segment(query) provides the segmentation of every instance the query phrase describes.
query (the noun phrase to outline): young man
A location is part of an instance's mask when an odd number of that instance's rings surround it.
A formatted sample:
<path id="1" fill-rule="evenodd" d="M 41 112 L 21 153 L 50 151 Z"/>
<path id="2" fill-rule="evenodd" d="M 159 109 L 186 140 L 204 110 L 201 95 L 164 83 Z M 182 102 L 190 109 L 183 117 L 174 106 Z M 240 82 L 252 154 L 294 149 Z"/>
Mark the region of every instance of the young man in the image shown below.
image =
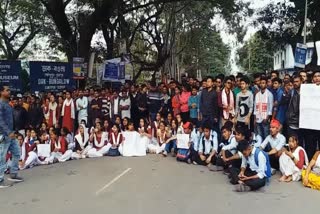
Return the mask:
<path id="1" fill-rule="evenodd" d="M 6 157 L 8 150 L 12 155 L 12 163 L 10 169 L 10 177 L 7 179 L 15 182 L 21 182 L 24 180 L 18 176 L 20 153 L 19 143 L 16 140 L 13 128 L 13 112 L 12 107 L 8 104 L 10 96 L 10 90 L 8 86 L 0 85 L 0 143 L 0 188 L 5 188 L 11 186 L 4 181 L 4 173 L 6 169 Z"/>
<path id="2" fill-rule="evenodd" d="M 162 111 L 162 108 L 164 103 L 164 99 L 161 92 L 157 89 L 156 84 L 155 82 L 151 82 L 150 85 L 150 89 L 147 95 L 147 109 L 149 110 L 149 114 L 151 121 L 155 121 L 156 119 L 156 115 L 157 113 Z"/>
<path id="3" fill-rule="evenodd" d="M 190 119 L 193 124 L 197 126 L 198 125 L 199 109 L 199 96 L 197 95 L 198 91 L 196 87 L 192 87 L 192 93 L 190 97 L 189 98 L 188 103 L 190 115 Z"/>
<path id="4" fill-rule="evenodd" d="M 204 165 L 209 167 L 216 162 L 216 156 L 218 153 L 218 140 L 216 135 L 212 135 L 211 132 L 210 126 L 208 124 L 203 127 L 203 133 L 204 133 L 201 139 L 200 138 L 198 153 L 195 153 L 195 154 L 192 159 L 198 164 L 200 165 Z"/>
<path id="5" fill-rule="evenodd" d="M 214 79 L 212 77 L 208 77 L 207 80 L 207 88 L 203 89 L 201 93 L 200 100 L 200 114 L 201 112 L 200 118 L 203 124 L 209 123 L 212 129 L 216 131 L 217 127 L 219 111 L 218 106 L 218 100 L 216 91 L 213 88 Z"/>
<path id="6" fill-rule="evenodd" d="M 128 97 L 128 92 L 125 90 L 122 91 L 122 96 L 120 101 L 119 106 L 121 113 L 121 118 L 124 119 L 126 117 L 130 119 L 131 117 L 131 110 L 130 112 L 131 106 L 131 101 L 129 95 Z"/>
<path id="7" fill-rule="evenodd" d="M 226 121 L 232 121 L 235 115 L 235 98 L 233 93 L 231 89 L 232 85 L 232 81 L 231 77 L 226 77 L 224 83 L 224 89 L 219 93 L 218 94 L 218 104 L 220 108 L 221 110 L 222 108 L 221 115 L 222 120 L 222 125 L 224 125 Z"/>
<path id="8" fill-rule="evenodd" d="M 80 124 L 83 119 L 86 123 L 87 125 L 88 119 L 88 110 L 87 112 L 88 105 L 88 101 L 87 97 L 85 97 L 83 92 L 81 89 L 79 92 L 79 97 L 76 101 L 76 109 L 78 113 L 78 124 Z"/>
<path id="9" fill-rule="evenodd" d="M 271 165 L 274 169 L 279 170 L 279 157 L 281 156 L 282 150 L 282 149 L 286 143 L 286 139 L 280 132 L 280 126 L 281 126 L 280 122 L 276 120 L 272 120 L 270 126 L 270 135 L 266 137 L 266 138 L 263 142 L 260 147 L 260 149 L 265 151 L 268 153 L 270 160 Z M 274 174 L 275 170 L 273 170 Z"/>
<path id="10" fill-rule="evenodd" d="M 231 180 L 229 181 L 233 184 L 237 184 L 235 191 L 240 192 L 255 191 L 266 185 L 267 179 L 271 176 L 270 171 L 270 164 L 266 155 L 261 151 L 257 148 L 253 147 L 250 143 L 244 140 L 239 143 L 239 150 L 243 155 L 242 160 L 241 169 L 232 168 L 230 169 L 231 175 L 230 173 Z"/>
<path id="11" fill-rule="evenodd" d="M 240 80 L 241 92 L 237 94 L 236 101 L 236 117 L 237 125 L 249 127 L 250 122 L 250 118 L 253 111 L 253 95 L 251 91 L 248 91 L 249 79 L 246 77 L 245 77 Z"/>
<path id="12" fill-rule="evenodd" d="M 255 99 L 254 113 L 255 117 L 255 127 L 258 134 L 264 139 L 269 135 L 269 126 L 270 122 L 269 122 L 271 118 L 273 109 L 273 97 L 272 93 L 268 90 L 267 89 L 267 78 L 265 77 L 261 77 L 260 84 L 260 91 L 256 94 Z"/>

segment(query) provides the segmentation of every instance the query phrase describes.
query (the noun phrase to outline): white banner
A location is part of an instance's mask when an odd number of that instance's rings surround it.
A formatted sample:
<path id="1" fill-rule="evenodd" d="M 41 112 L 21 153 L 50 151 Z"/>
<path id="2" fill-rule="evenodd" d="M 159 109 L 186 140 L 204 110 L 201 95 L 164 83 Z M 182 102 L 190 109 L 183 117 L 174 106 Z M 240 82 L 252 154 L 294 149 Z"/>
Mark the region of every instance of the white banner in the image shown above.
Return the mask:
<path id="1" fill-rule="evenodd" d="M 299 128 L 301 128 L 315 130 L 320 130 L 320 120 L 319 122 L 320 114 L 320 86 L 318 86 L 314 84 L 303 84 L 301 85 L 300 98 L 300 109 Z"/>
<path id="2" fill-rule="evenodd" d="M 38 157 L 50 157 L 51 147 L 51 145 L 49 144 L 38 144 L 37 147 L 37 151 Z"/>
<path id="3" fill-rule="evenodd" d="M 141 136 L 138 132 L 134 131 L 133 132 L 127 131 L 122 133 L 124 138 L 124 142 L 123 140 L 122 145 L 123 156 L 128 156 L 126 157 L 135 156 L 146 156 L 146 144 L 148 143 L 149 139 L 146 137 L 141 137 Z"/>
<path id="4" fill-rule="evenodd" d="M 189 149 L 189 144 L 190 138 L 188 134 L 177 134 L 177 148 L 182 149 Z"/>

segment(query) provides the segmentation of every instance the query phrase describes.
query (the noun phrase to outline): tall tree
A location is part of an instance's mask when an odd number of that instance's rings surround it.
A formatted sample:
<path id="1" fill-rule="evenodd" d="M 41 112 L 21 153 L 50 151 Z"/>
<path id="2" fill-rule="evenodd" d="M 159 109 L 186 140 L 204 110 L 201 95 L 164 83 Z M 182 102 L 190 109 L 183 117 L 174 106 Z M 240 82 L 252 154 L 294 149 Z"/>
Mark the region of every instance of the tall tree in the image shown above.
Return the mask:
<path id="1" fill-rule="evenodd" d="M 39 7 L 39 2 L 36 0 L 0 0 L 0 50 L 3 54 L 3 58 L 7 59 L 12 60 L 18 59 L 21 54 L 29 44 L 35 37 L 37 35 L 41 33 L 46 23 L 46 21 L 43 8 Z"/>
<path id="2" fill-rule="evenodd" d="M 244 71 L 251 73 L 263 72 L 267 70 L 269 70 L 273 68 L 273 52 L 274 48 L 272 47 L 276 46 L 269 40 L 264 40 L 260 34 L 261 33 L 256 33 L 247 41 L 245 43 L 242 48 L 238 49 L 239 60 L 238 62 Z"/>

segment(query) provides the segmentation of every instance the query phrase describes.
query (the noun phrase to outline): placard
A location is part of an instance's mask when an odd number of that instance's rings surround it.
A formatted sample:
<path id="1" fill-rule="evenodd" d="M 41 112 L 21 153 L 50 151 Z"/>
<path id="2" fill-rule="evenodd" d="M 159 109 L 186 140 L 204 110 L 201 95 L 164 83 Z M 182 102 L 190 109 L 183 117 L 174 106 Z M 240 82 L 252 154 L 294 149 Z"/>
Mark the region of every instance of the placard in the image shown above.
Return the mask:
<path id="1" fill-rule="evenodd" d="M 49 144 L 38 144 L 37 147 L 37 153 L 39 157 L 50 157 L 51 147 L 51 145 Z"/>
<path id="2" fill-rule="evenodd" d="M 189 149 L 190 145 L 189 147 L 190 138 L 188 134 L 177 134 L 177 148 L 182 149 Z"/>

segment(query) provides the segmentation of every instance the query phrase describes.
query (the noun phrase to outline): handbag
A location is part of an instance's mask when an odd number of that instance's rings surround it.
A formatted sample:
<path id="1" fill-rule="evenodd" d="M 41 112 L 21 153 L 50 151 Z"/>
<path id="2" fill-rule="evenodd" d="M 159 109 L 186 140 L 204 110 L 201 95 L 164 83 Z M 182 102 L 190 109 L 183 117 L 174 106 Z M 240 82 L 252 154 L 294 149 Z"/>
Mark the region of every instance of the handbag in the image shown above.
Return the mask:
<path id="1" fill-rule="evenodd" d="M 107 154 L 105 155 L 110 156 L 120 156 L 120 152 L 119 152 L 118 148 L 110 148 Z"/>

